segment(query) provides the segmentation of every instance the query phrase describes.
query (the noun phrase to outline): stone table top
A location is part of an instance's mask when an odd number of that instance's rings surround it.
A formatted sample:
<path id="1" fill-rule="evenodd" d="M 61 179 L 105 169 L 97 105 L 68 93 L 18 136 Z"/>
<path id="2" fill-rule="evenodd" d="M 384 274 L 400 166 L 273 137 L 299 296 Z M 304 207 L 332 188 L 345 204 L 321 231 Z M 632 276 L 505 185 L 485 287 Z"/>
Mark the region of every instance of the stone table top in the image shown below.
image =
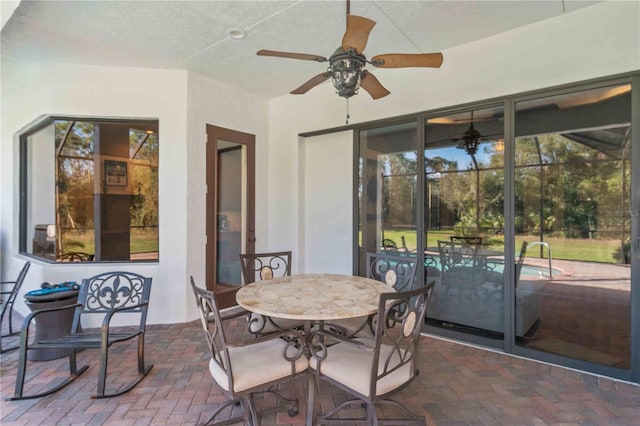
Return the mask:
<path id="1" fill-rule="evenodd" d="M 326 274 L 311 274 L 307 275 L 296 275 L 253 283 L 242 287 L 236 294 L 238 304 L 249 311 L 268 316 L 280 318 L 306 320 L 330 320 L 350 318 L 365 316 L 377 312 L 380 293 L 395 291 L 392 287 L 380 281 L 357 276 Z"/>

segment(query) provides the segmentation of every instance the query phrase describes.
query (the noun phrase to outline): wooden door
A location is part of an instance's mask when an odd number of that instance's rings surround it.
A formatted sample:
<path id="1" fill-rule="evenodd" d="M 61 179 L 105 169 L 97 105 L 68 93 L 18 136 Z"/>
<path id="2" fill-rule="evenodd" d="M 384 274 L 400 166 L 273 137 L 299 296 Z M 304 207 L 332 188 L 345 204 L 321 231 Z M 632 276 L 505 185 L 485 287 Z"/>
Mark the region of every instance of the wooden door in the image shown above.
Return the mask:
<path id="1" fill-rule="evenodd" d="M 213 291 L 221 308 L 236 305 L 235 293 L 242 284 L 239 253 L 255 253 L 255 136 L 250 134 L 207 124 L 206 171 L 207 193 L 206 233 L 207 237 L 206 252 L 206 280 L 208 289 Z"/>

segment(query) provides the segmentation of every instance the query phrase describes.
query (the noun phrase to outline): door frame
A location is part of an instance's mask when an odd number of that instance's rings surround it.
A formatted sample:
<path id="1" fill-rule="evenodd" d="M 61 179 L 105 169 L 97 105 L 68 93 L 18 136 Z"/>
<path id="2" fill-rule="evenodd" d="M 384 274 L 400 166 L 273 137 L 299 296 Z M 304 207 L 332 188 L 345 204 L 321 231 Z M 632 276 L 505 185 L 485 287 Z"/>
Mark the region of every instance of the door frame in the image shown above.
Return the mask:
<path id="1" fill-rule="evenodd" d="M 236 143 L 246 147 L 246 213 L 244 227 L 245 231 L 245 253 L 255 253 L 255 135 L 207 124 L 206 129 L 207 136 L 206 149 L 206 184 L 207 188 L 206 203 L 206 233 L 205 266 L 206 288 L 216 293 L 217 287 L 217 247 L 218 173 L 218 156 L 217 141 L 222 140 Z"/>

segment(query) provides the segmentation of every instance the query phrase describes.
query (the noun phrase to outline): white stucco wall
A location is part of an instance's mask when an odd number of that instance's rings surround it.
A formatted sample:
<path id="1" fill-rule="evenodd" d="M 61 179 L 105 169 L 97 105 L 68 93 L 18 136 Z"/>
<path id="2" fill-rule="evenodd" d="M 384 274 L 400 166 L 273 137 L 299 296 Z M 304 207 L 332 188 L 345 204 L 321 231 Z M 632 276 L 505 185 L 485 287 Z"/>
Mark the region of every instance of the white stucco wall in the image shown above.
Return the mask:
<path id="1" fill-rule="evenodd" d="M 202 75 L 190 73 L 188 77 L 188 126 L 187 149 L 188 163 L 187 178 L 188 182 L 187 211 L 187 234 L 189 243 L 186 248 L 188 255 L 187 274 L 192 275 L 198 285 L 203 286 L 205 282 L 206 216 L 206 151 L 206 125 L 209 124 L 255 135 L 256 163 L 256 191 L 255 198 L 256 251 L 279 250 L 277 242 L 272 244 L 269 240 L 266 211 L 269 204 L 267 159 L 269 155 L 268 148 L 268 105 L 267 100 L 218 82 Z M 188 303 L 195 319 L 195 304 L 189 296 Z"/>
<path id="2" fill-rule="evenodd" d="M 298 264 L 302 264 L 301 270 L 307 273 L 331 273 L 352 274 L 353 270 L 352 250 L 353 232 L 353 199 L 352 195 L 353 177 L 353 131 L 346 131 L 337 133 L 306 138 L 300 141 L 300 156 L 299 160 L 301 185 L 300 203 L 301 231 L 300 249 L 294 258 L 298 258 Z"/>
<path id="3" fill-rule="evenodd" d="M 350 99 L 351 123 L 367 121 L 451 106 L 632 71 L 640 70 L 640 2 L 605 2 L 453 49 L 444 51 L 444 63 L 440 69 L 372 69 L 373 73 L 392 94 L 374 102 L 365 91 Z M 269 160 L 270 179 L 269 232 L 293 243 L 304 241 L 300 233 L 302 219 L 295 208 L 300 202 L 300 165 L 296 160 L 299 154 L 298 133 L 338 127 L 345 123 L 345 101 L 334 93 L 331 83 L 327 82 L 301 96 L 287 95 L 270 101 L 270 134 L 271 148 Z M 329 246 L 317 246 L 317 251 L 328 250 Z M 370 51 L 370 55 L 383 52 Z"/>
<path id="4" fill-rule="evenodd" d="M 2 179 L 0 183 L 2 190 L 2 277 L 14 277 L 23 261 L 18 254 L 18 131 L 38 117 L 47 114 L 107 117 L 158 118 L 160 125 L 160 187 L 159 191 L 160 215 L 160 262 L 144 264 L 51 265 L 34 259 L 24 287 L 25 292 L 38 287 L 41 282 L 79 281 L 83 278 L 108 270 L 124 269 L 150 276 L 154 279 L 148 323 L 178 322 L 193 318 L 186 310 L 186 229 L 187 159 L 185 150 L 187 105 L 186 72 L 128 68 L 85 66 L 58 64 L 22 64 L 3 61 L 2 90 L 2 140 L 1 149 Z M 20 303 L 16 307 L 23 312 L 27 309 Z"/>

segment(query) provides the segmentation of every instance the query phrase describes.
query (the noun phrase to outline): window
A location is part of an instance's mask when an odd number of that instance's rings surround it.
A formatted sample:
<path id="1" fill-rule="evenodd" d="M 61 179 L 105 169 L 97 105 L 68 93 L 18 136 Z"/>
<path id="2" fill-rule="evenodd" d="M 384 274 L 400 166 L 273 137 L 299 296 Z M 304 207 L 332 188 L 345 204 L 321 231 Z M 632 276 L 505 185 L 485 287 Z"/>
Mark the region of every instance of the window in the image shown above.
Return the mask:
<path id="1" fill-rule="evenodd" d="M 130 120 L 78 119 L 66 118 L 51 118 L 21 136 L 21 191 L 20 252 L 55 262 L 120 261 L 158 261 L 158 168 L 159 140 L 157 120 Z"/>

